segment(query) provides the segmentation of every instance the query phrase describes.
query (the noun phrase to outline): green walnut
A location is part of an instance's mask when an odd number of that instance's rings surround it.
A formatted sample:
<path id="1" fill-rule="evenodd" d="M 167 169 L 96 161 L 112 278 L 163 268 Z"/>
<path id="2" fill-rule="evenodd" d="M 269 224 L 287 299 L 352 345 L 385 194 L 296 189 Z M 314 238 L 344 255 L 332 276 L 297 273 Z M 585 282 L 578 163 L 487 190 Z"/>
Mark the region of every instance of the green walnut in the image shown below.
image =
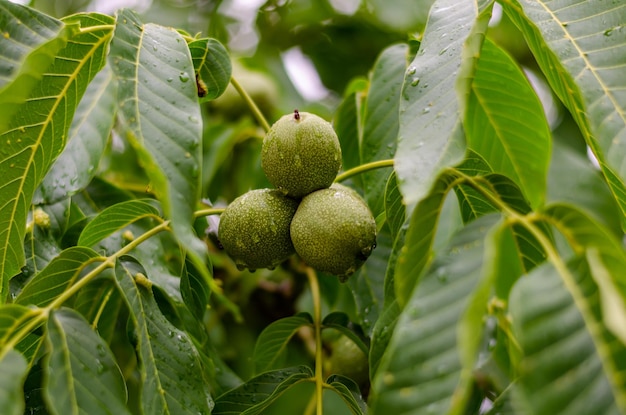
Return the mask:
<path id="1" fill-rule="evenodd" d="M 343 282 L 363 264 L 376 246 L 376 225 L 375 220 L 365 201 L 353 190 L 341 185 L 336 184 L 327 189 L 323 189 L 310 193 L 302 199 L 292 220 L 290 228 L 292 241 L 297 253 L 305 263 L 319 271 L 335 275 Z"/>
<path id="2" fill-rule="evenodd" d="M 360 386 L 366 385 L 369 380 L 369 368 L 368 357 L 351 339 L 342 334 L 338 339 L 334 340 L 329 346 L 329 355 L 324 361 L 324 369 L 329 374 L 338 374 L 348 377 L 354 381 Z"/>
<path id="3" fill-rule="evenodd" d="M 296 198 L 300 198 L 318 189 L 328 188 L 333 182 L 341 166 L 341 147 L 337 136 L 331 124 L 315 114 L 296 111 L 292 114 L 285 115 L 273 124 L 263 141 L 261 159 L 261 165 L 270 183 L 290 196 Z"/>
<path id="4" fill-rule="evenodd" d="M 276 189 L 256 189 L 243 194 L 230 203 L 221 215 L 218 230 L 218 238 L 225 251 L 234 261 L 239 270 L 247 268 L 253 270 L 264 268 L 273 269 L 295 252 L 290 237 L 290 223 L 297 209 L 298 201 L 288 197 Z"/>

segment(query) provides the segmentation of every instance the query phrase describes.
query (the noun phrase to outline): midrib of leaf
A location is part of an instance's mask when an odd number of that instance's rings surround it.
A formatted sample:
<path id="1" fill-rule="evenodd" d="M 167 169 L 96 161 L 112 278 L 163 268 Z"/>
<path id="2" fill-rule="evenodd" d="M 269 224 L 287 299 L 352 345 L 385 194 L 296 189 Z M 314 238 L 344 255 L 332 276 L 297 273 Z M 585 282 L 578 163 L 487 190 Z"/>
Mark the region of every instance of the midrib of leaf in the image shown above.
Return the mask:
<path id="1" fill-rule="evenodd" d="M 29 172 L 33 169 L 35 156 L 40 148 L 41 149 L 45 134 L 51 124 L 52 125 L 53 117 L 69 88 L 76 80 L 80 71 L 91 59 L 102 44 L 106 43 L 112 35 L 112 30 L 107 35 L 100 37 L 98 42 L 94 43 L 88 54 L 84 58 L 76 67 L 73 73 L 69 74 L 68 79 L 61 91 L 56 97 L 51 109 L 43 122 L 34 144 L 30 149 L 31 153 L 27 160 L 25 171 Z M 2 283 L 0 286 L 0 303 L 4 302 L 4 290 L 7 282 L 14 270 L 9 269 L 7 274 L 7 257 L 11 240 L 11 233 L 12 227 L 9 227 L 6 238 L 3 242 L 1 263 L 2 271 Z M 19 202 L 19 198 L 25 196 L 24 190 L 26 181 L 31 176 L 24 174 L 19 179 L 18 192 L 11 207 L 9 221 L 11 222 L 16 221 Z M 60 76 L 57 74 L 45 73 L 41 82 L 45 82 L 47 76 Z M 51 97 L 39 97 L 37 98 L 30 98 L 25 101 L 30 102 L 40 99 L 46 99 Z M 24 231 L 19 228 L 17 230 L 20 241 Z M 26 126 L 20 126 L 7 132 L 18 130 Z M 73 40 L 69 39 L 67 47 L 70 46 Z M 88 32 L 79 30 L 77 34 Z M 56 59 L 60 59 L 57 55 Z"/>
<path id="2" fill-rule="evenodd" d="M 621 408 L 622 412 L 626 411 L 626 395 L 621 391 L 619 386 L 616 381 L 619 377 L 619 371 L 613 362 L 610 351 L 610 346 L 603 341 L 603 328 L 592 316 L 591 306 L 584 296 L 576 282 L 575 278 L 559 254 L 540 229 L 530 222 L 527 227 L 544 248 L 549 260 L 555 268 L 560 277 L 573 299 L 574 303 L 579 310 L 585 324 L 590 333 L 592 341 L 599 356 L 602 365 L 606 371 L 608 380 L 617 405 Z"/>
<path id="3" fill-rule="evenodd" d="M 578 53 L 577 57 L 581 58 L 585 64 L 586 69 L 593 73 L 594 77 L 601 87 L 605 94 L 610 100 L 616 110 L 626 125 L 626 113 L 620 110 L 620 106 L 614 96 L 611 89 L 607 87 L 602 78 L 598 74 L 595 68 L 588 59 L 587 54 L 578 44 L 575 37 L 573 37 L 567 29 L 567 23 L 560 20 L 552 10 L 547 7 L 545 1 L 537 1 L 541 6 L 551 17 L 556 22 L 558 22 L 565 36 L 572 44 Z M 618 7 L 623 6 L 618 3 Z M 587 16 L 587 18 L 594 17 L 592 16 Z"/>

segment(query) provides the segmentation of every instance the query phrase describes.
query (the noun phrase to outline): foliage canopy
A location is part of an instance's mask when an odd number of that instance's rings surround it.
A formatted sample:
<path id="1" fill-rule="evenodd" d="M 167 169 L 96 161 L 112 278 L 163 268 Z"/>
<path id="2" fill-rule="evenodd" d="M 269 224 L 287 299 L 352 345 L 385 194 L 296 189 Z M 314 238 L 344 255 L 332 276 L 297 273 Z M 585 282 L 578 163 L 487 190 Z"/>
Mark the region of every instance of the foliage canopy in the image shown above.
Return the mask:
<path id="1" fill-rule="evenodd" d="M 61 0 L 27 6 L 0 0 L 0 367 L 0 413 L 233 414 L 285 413 L 380 414 L 626 414 L 626 57 L 626 4 L 619 0 L 477 0 L 365 1 L 268 2 L 254 10 L 257 44 L 240 46 L 233 30 L 251 23 L 234 20 L 223 11 L 230 2 L 210 2 L 210 7 L 156 1 L 142 13 L 125 8 L 105 15 Z M 294 256 L 274 270 L 240 271 L 220 248 L 216 223 L 225 206 L 247 190 L 270 187 L 261 170 L 260 145 L 271 122 L 296 108 L 330 119 L 342 145 L 343 170 L 336 179 L 362 194 L 377 221 L 377 246 L 368 261 L 344 284 L 312 269 Z M 326 90 L 322 99 L 308 101 L 284 65 L 295 54 L 309 58 Z M 346 339 L 368 361 L 369 379 L 325 363 Z"/>

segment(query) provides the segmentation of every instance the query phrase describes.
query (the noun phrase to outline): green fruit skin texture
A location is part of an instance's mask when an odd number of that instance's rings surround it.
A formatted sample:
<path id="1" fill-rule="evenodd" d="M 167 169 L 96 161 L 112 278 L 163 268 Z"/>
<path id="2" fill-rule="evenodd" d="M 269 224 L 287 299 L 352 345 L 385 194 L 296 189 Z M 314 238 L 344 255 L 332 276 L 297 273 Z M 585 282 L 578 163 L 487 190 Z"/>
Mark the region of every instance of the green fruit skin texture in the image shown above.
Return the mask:
<path id="1" fill-rule="evenodd" d="M 305 263 L 319 271 L 335 275 L 343 282 L 361 266 L 369 256 L 376 244 L 376 222 L 366 202 L 353 190 L 336 184 L 329 188 L 316 191 L 303 198 L 291 222 L 291 237 L 296 251 Z"/>
<path id="2" fill-rule="evenodd" d="M 331 345 L 331 355 L 325 361 L 325 370 L 331 374 L 339 374 L 350 378 L 356 382 L 360 386 L 366 384 L 369 380 L 369 369 L 368 358 L 363 352 L 352 340 L 345 336 L 342 336 Z"/>
<path id="3" fill-rule="evenodd" d="M 290 236 L 290 223 L 297 209 L 298 201 L 287 197 L 281 192 L 275 189 L 254 189 L 240 196 L 230 203 L 221 216 L 218 231 L 218 238 L 227 254 L 232 258 L 239 269 L 246 269 L 255 270 L 261 268 L 268 268 L 273 269 L 295 252 Z"/>
<path id="4" fill-rule="evenodd" d="M 333 182 L 341 167 L 341 147 L 337 136 L 331 124 L 315 114 L 300 112 L 298 117 L 295 113 L 285 115 L 275 122 L 267 134 L 263 142 L 261 160 L 262 167 L 270 183 L 290 196 L 296 198 L 300 198 L 318 189 L 328 188 Z"/>

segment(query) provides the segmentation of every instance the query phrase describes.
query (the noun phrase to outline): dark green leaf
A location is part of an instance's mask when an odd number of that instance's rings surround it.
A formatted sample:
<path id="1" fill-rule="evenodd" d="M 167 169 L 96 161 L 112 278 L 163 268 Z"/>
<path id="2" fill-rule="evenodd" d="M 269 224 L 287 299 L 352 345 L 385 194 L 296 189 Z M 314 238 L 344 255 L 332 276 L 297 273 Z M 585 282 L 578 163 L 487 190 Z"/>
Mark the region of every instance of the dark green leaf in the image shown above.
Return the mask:
<path id="1" fill-rule="evenodd" d="M 19 353 L 14 350 L 10 350 L 0 358 L 0 412 L 5 415 L 19 415 L 23 414 L 24 408 L 24 396 L 23 391 L 24 381 L 28 372 L 28 365 L 26 359 Z"/>
<path id="2" fill-rule="evenodd" d="M 286 317 L 272 323 L 265 328 L 258 337 L 254 353 L 254 360 L 257 372 L 264 372 L 275 367 L 276 360 L 280 358 L 292 336 L 296 334 L 302 326 L 312 326 L 312 317 L 307 313 L 301 313 L 294 316 Z"/>
<path id="3" fill-rule="evenodd" d="M 100 241 L 113 233 L 142 218 L 149 217 L 159 217 L 160 214 L 153 200 L 147 199 L 136 199 L 118 203 L 104 210 L 85 226 L 77 243 L 79 245 L 89 247 L 93 246 Z"/>
<path id="4" fill-rule="evenodd" d="M 222 395 L 216 399 L 212 415 L 228 415 L 232 414 L 251 415 L 259 414 L 291 387 L 299 383 L 310 380 L 313 374 L 310 368 L 303 366 L 288 368 L 263 373 L 251 379 L 244 384 Z"/>
<path id="5" fill-rule="evenodd" d="M 533 414 L 612 414 L 624 412 L 626 400 L 626 350 L 621 342 L 608 332 L 602 322 L 598 292 L 585 262 L 579 259 L 570 263 L 567 268 L 555 268 L 552 263 L 540 267 L 518 281 L 511 293 L 509 308 L 513 324 L 513 332 L 522 352 L 522 357 L 518 364 L 519 384 L 525 404 Z"/>
<path id="6" fill-rule="evenodd" d="M 487 233 L 499 219 L 499 215 L 489 215 L 475 220 L 458 232 L 444 251 L 438 255 L 426 274 L 419 282 L 398 320 L 391 339 L 374 377 L 370 402 L 372 414 L 392 413 L 396 414 L 445 413 L 457 402 L 453 397 L 462 398 L 468 384 L 460 383 L 463 365 L 467 365 L 467 357 L 460 352 L 466 331 L 458 331 L 469 303 L 471 306 L 475 287 L 484 274 L 485 245 L 483 241 Z M 481 322 L 480 318 L 474 314 L 473 319 Z M 482 329 L 472 324 L 476 331 Z"/>
<path id="7" fill-rule="evenodd" d="M 0 268 L 0 302 L 4 302 L 9 278 L 16 274 L 24 262 L 23 242 L 27 210 L 35 190 L 54 160 L 64 148 L 70 123 L 79 100 L 89 83 L 104 64 L 113 27 L 111 17 L 94 13 L 86 15 L 74 15 L 67 23 L 80 23 L 82 29 L 70 38 L 66 47 L 60 51 L 27 101 L 16 107 L 17 111 L 9 122 L 8 129 L 0 129 L 0 176 L 3 182 L 0 188 Z"/>
<path id="8" fill-rule="evenodd" d="M 369 162 L 393 158 L 395 153 L 399 124 L 399 110 L 400 96 L 406 68 L 408 48 L 407 44 L 399 44 L 388 47 L 381 53 L 373 67 L 369 91 L 365 103 L 362 140 L 360 148 L 360 164 L 364 164 Z M 374 171 L 364 173 L 361 179 L 366 200 L 376 218 L 384 209 L 384 185 L 387 181 L 390 173 L 389 169 L 378 169 Z"/>
<path id="9" fill-rule="evenodd" d="M 109 271 L 105 271 L 105 275 L 100 276 L 92 281 L 86 286 L 79 291 L 75 298 L 73 309 L 82 314 L 92 327 L 96 329 L 100 337 L 109 343 L 118 329 L 118 322 L 121 318 L 120 314 L 122 306 L 122 299 L 113 278 L 109 278 Z"/>
<path id="10" fill-rule="evenodd" d="M 486 41 L 481 50 L 472 85 L 465 116 L 464 127 L 467 137 L 469 147 L 485 157 L 493 171 L 505 175 L 516 183 L 534 207 L 540 206 L 545 198 L 546 181 L 550 157 L 551 142 L 549 127 L 540 101 L 516 62 L 503 51 L 490 41 Z"/>
<path id="11" fill-rule="evenodd" d="M 46 356 L 44 392 L 48 404 L 53 412 L 67 414 L 87 413 L 92 414 L 131 414 L 126 407 L 127 392 L 123 377 L 107 344 L 94 332 L 86 321 L 74 311 L 67 309 L 62 309 L 51 314 L 48 320 L 46 341 L 50 353 Z"/>
<path id="12" fill-rule="evenodd" d="M 81 275 L 85 270 L 87 266 L 102 258 L 101 256 L 91 249 L 83 247 L 72 247 L 63 251 L 54 259 L 39 273 L 32 278 L 26 285 L 15 300 L 16 303 L 26 305 L 36 305 L 42 307 L 47 305 L 54 300 L 79 279 Z"/>
<path id="13" fill-rule="evenodd" d="M 367 406 L 365 401 L 357 384 L 349 378 L 339 375 L 331 375 L 325 382 L 330 385 L 331 389 L 337 393 L 351 410 L 352 414 L 356 415 L 367 414 Z"/>
<path id="14" fill-rule="evenodd" d="M 21 340 L 15 338 L 26 325 L 31 325 L 38 316 L 39 311 L 16 304 L 7 304 L 0 307 L 0 356 L 12 349 L 19 351 L 31 362 L 41 344 L 41 337 L 37 334 L 30 332 L 23 335 Z M 39 325 L 35 324 L 33 330 L 37 329 Z M 8 343 L 11 347 L 7 348 Z"/>
<path id="15" fill-rule="evenodd" d="M 187 267 L 183 271 L 182 275 L 180 278 L 180 291 L 181 297 L 187 307 L 199 322 L 202 322 L 209 307 L 210 293 L 210 289 L 206 283 L 206 281 L 199 276 L 192 263 L 187 262 Z"/>
<path id="16" fill-rule="evenodd" d="M 126 257 L 116 262 L 116 278 L 125 302 L 130 311 L 130 317 L 135 331 L 140 375 L 142 380 L 141 391 L 141 407 L 144 413 L 209 413 L 212 399 L 205 383 L 198 373 L 200 364 L 198 353 L 187 334 L 179 330 L 168 321 L 161 312 L 152 293 L 151 284 L 142 266 Z"/>
<path id="17" fill-rule="evenodd" d="M 95 175 L 114 122 L 116 113 L 115 106 L 116 88 L 110 68 L 106 65 L 95 77 L 89 85 L 76 110 L 68 135 L 68 144 L 57 160 L 53 164 L 35 193 L 33 200 L 33 204 L 48 203 L 53 203 L 64 199 L 85 188 Z"/>
<path id="18" fill-rule="evenodd" d="M 371 346 L 369 355 L 370 377 L 373 379 L 380 364 L 380 361 L 386 350 L 400 314 L 401 310 L 397 302 L 393 302 L 386 307 L 374 326 L 371 342 Z"/>
<path id="19" fill-rule="evenodd" d="M 360 162 L 361 123 L 362 123 L 361 112 L 362 98 L 364 91 L 360 90 L 352 93 L 345 97 L 336 110 L 334 115 L 333 126 L 338 136 L 342 151 L 342 169 L 347 170 L 359 166 Z M 360 183 L 360 175 L 353 178 L 356 183 Z"/>
<path id="20" fill-rule="evenodd" d="M 394 171 L 389 177 L 385 187 L 384 206 L 387 225 L 389 228 L 391 237 L 395 240 L 406 220 L 405 213 L 405 207 L 402 200 L 402 195 L 399 191 L 397 177 Z"/>
<path id="21" fill-rule="evenodd" d="M 364 331 L 369 335 L 381 311 L 384 301 L 384 291 L 385 277 L 393 242 L 391 238 L 387 227 L 383 227 L 378 233 L 376 239 L 376 247 L 365 263 L 355 274 L 351 276 L 347 283 L 353 294 L 357 308 L 358 320 Z"/>
<path id="22" fill-rule="evenodd" d="M 191 41 L 188 46 L 190 51 L 198 83 L 198 96 L 206 101 L 214 99 L 220 96 L 226 89 L 230 81 L 232 70 L 230 58 L 227 51 L 223 45 L 216 39 L 205 38 Z M 201 87 L 206 87 L 206 92 L 202 98 Z"/>
<path id="23" fill-rule="evenodd" d="M 363 331 L 360 327 L 353 324 L 349 319 L 348 315 L 342 312 L 333 312 L 324 317 L 322 324 L 322 328 L 331 328 L 337 330 L 346 336 L 360 348 L 366 356 L 369 354 L 369 339 L 364 335 Z"/>

